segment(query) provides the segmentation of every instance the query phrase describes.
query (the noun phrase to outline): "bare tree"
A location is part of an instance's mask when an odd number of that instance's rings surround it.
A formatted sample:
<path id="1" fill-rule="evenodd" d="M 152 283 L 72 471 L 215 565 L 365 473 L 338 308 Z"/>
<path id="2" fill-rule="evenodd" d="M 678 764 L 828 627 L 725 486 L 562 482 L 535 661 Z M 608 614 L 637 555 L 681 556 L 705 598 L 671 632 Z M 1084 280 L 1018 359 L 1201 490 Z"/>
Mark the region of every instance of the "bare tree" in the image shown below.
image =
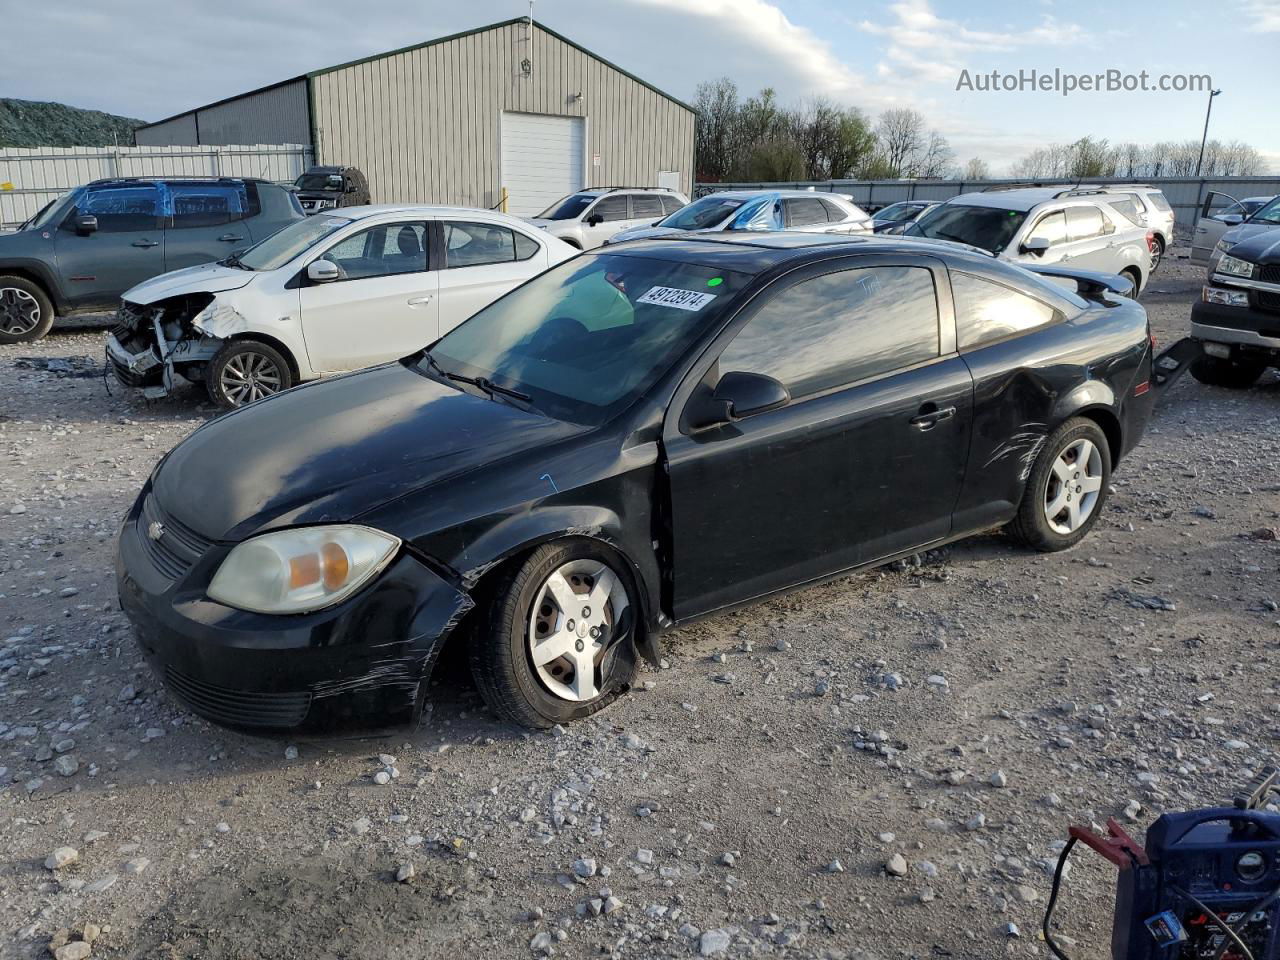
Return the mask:
<path id="1" fill-rule="evenodd" d="M 717 80 L 700 83 L 695 94 L 694 106 L 697 112 L 696 143 L 696 163 L 698 180 L 717 181 L 725 177 L 733 164 L 740 108 L 736 84 L 726 76 Z"/>
<path id="2" fill-rule="evenodd" d="M 908 108 L 895 108 L 884 111 L 880 116 L 876 129 L 880 154 L 892 177 L 908 177 L 917 175 L 913 168 L 926 144 L 925 119 L 919 112 Z"/>
<path id="3" fill-rule="evenodd" d="M 980 180 L 989 179 L 991 175 L 989 166 L 985 160 L 977 157 L 973 157 L 965 164 L 961 176 L 963 180 Z"/>

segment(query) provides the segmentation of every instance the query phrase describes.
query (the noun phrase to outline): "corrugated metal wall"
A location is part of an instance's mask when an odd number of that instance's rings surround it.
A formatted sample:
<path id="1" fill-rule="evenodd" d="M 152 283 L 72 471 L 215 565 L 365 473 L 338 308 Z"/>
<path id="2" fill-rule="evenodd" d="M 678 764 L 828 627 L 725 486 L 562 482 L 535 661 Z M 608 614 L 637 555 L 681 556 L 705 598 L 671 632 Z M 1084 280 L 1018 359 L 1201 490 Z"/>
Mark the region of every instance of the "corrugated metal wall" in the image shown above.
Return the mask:
<path id="1" fill-rule="evenodd" d="M 355 165 L 367 173 L 375 201 L 452 203 L 486 207 L 498 205 L 501 195 L 500 117 L 503 110 L 587 118 L 586 181 L 588 185 L 657 185 L 660 170 L 679 171 L 683 191 L 691 191 L 695 118 L 688 109 L 535 25 L 530 45 L 527 24 L 520 22 L 313 75 L 312 92 L 319 162 Z M 526 57 L 533 62 L 531 76 L 524 76 L 520 64 Z"/>
<path id="2" fill-rule="evenodd" d="M 135 136 L 139 146 L 166 145 L 218 145 L 268 143 L 310 143 L 311 139 L 307 97 L 307 82 L 304 78 L 271 87 L 188 113 L 156 125 L 139 129 Z"/>

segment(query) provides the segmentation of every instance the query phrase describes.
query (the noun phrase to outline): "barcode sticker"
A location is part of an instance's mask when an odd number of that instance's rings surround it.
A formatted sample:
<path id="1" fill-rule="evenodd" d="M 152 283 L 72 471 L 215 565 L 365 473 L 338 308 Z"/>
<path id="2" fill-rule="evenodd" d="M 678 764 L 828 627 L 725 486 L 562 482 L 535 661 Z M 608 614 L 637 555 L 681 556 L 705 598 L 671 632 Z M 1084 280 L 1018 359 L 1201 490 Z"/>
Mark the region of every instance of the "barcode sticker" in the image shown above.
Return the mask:
<path id="1" fill-rule="evenodd" d="M 687 311 L 698 312 L 716 298 L 715 294 L 704 293 L 670 287 L 654 286 L 637 299 L 636 303 L 652 304 L 671 307 Z"/>

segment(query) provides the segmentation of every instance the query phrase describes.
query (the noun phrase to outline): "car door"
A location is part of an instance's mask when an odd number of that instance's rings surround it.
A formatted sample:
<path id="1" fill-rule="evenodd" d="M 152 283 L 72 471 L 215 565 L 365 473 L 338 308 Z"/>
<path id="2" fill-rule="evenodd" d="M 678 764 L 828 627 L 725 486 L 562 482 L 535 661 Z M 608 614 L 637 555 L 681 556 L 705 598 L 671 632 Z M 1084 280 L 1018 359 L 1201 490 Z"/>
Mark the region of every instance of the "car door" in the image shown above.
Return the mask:
<path id="1" fill-rule="evenodd" d="M 324 373 L 352 370 L 410 354 L 439 338 L 438 274 L 429 262 L 429 227 L 425 221 L 398 221 L 372 226 L 346 236 L 330 246 L 316 259 L 324 259 L 338 266 L 339 279 L 320 283 L 308 280 L 304 270 L 300 278 L 299 301 L 304 338 L 311 367 Z"/>
<path id="2" fill-rule="evenodd" d="M 54 243 L 55 253 L 69 303 L 73 308 L 114 305 L 122 293 L 139 283 L 166 272 L 164 256 L 164 236 L 159 187 L 154 183 L 122 181 L 87 186 L 78 191 L 56 231 Z M 78 227 L 83 216 L 96 218 L 96 229 L 88 230 Z"/>
<path id="3" fill-rule="evenodd" d="M 501 296 L 546 268 L 548 254 L 539 242 L 521 232 L 501 224 L 459 219 L 437 221 L 441 233 L 444 262 L 439 273 L 440 336 L 446 333 Z"/>
<path id="4" fill-rule="evenodd" d="M 1238 201 L 1228 195 L 1211 191 L 1206 197 L 1194 230 L 1191 253 L 1191 261 L 1196 265 L 1207 266 L 1211 256 L 1218 243 L 1226 232 L 1244 220 L 1243 212 L 1229 213 L 1233 210 L 1239 211 L 1243 209 Z M 1219 209 L 1216 213 L 1212 212 L 1224 203 L 1229 205 L 1224 209 Z"/>
<path id="5" fill-rule="evenodd" d="M 1068 240 L 1067 250 L 1071 267 L 1115 273 L 1127 264 L 1117 262 L 1115 243 L 1117 236 L 1116 226 L 1103 212 L 1100 208 L 1092 204 L 1078 204 L 1066 208 Z"/>
<path id="6" fill-rule="evenodd" d="M 256 189 L 252 198 L 247 185 L 242 181 L 195 181 L 163 184 L 166 198 L 165 264 L 168 271 L 220 260 L 251 245 L 252 239 L 245 220 L 258 214 Z"/>
<path id="7" fill-rule="evenodd" d="M 582 221 L 583 249 L 588 250 L 599 246 L 615 234 L 628 227 L 631 218 L 629 198 L 624 194 L 610 194 L 600 198 L 583 214 Z"/>
<path id="8" fill-rule="evenodd" d="M 762 292 L 738 317 L 677 394 L 664 428 L 673 542 L 673 610 L 679 620 L 946 538 L 951 529 L 951 513 L 963 479 L 969 439 L 972 386 L 968 369 L 955 352 L 950 295 L 941 263 L 928 257 L 858 257 L 816 264 Z M 694 431 L 682 413 L 729 372 L 765 373 L 786 385 L 792 397 L 784 406 L 727 424 Z"/>
<path id="9" fill-rule="evenodd" d="M 1006 258 L 1023 262 L 1046 265 L 1069 262 L 1072 256 L 1068 238 L 1066 215 L 1064 210 L 1058 209 L 1042 213 L 1025 230 L 1022 240 L 1015 239 L 1006 252 Z M 1050 246 L 1040 255 L 1024 252 L 1022 248 L 1026 242 L 1034 239 L 1045 239 Z"/>

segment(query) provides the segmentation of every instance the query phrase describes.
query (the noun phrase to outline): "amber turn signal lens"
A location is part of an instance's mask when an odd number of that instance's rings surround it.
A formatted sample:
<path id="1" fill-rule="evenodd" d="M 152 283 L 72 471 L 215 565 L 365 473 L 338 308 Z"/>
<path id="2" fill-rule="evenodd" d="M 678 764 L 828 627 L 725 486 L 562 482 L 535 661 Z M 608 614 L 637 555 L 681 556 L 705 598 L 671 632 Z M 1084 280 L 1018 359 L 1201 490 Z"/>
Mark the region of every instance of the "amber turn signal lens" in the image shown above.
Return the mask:
<path id="1" fill-rule="evenodd" d="M 350 573 L 350 566 L 348 556 L 343 547 L 333 541 L 325 543 L 321 548 L 320 555 L 320 561 L 323 568 L 323 582 L 326 589 L 333 592 L 346 584 Z"/>
<path id="2" fill-rule="evenodd" d="M 320 581 L 320 558 L 315 552 L 292 557 L 289 562 L 290 576 L 290 589 L 297 589 Z"/>

